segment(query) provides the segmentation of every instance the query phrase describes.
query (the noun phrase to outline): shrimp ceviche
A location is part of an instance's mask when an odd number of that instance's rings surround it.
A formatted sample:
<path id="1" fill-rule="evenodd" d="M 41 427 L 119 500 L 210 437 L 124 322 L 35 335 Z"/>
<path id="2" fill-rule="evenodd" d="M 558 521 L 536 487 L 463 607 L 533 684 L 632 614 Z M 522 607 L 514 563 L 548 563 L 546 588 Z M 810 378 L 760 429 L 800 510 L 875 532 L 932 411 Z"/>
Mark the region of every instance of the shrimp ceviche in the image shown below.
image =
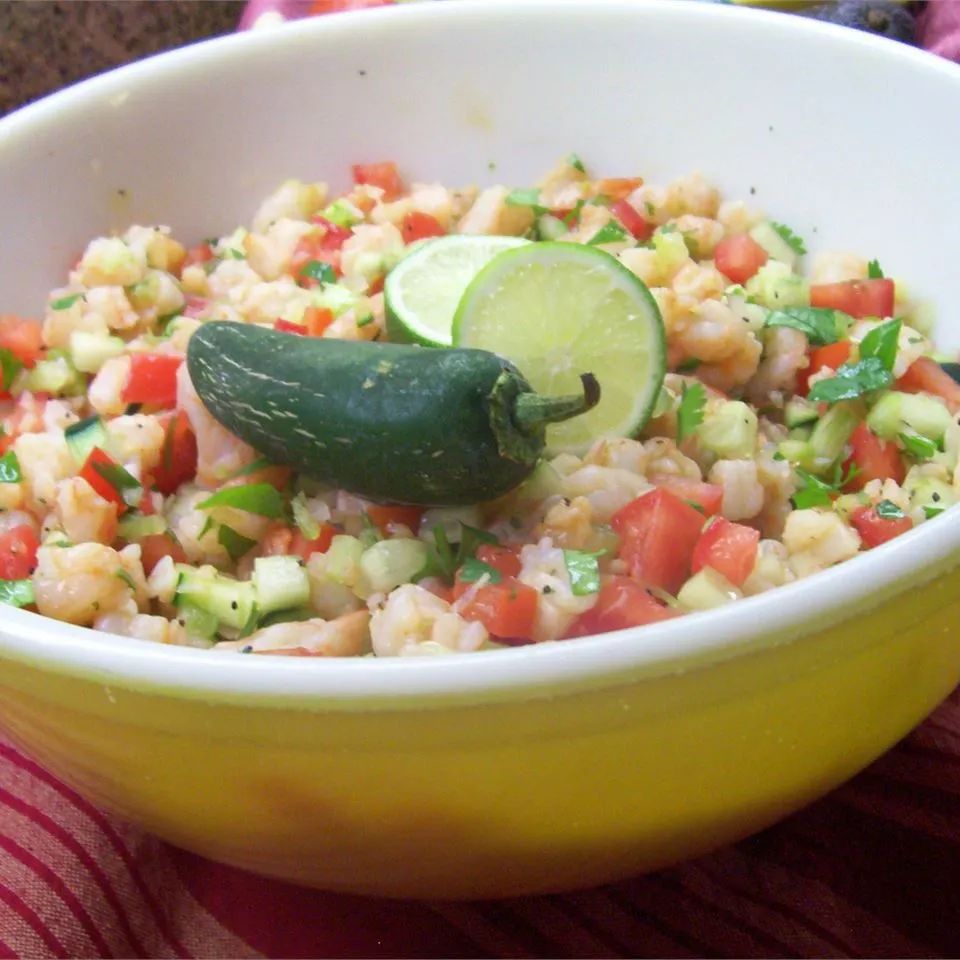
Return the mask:
<path id="1" fill-rule="evenodd" d="M 284 182 L 255 212 L 249 226 L 193 246 L 163 226 L 131 226 L 123 235 L 94 238 L 36 318 L 0 315 L 0 601 L 66 622 L 141 640 L 247 653 L 310 656 L 398 656 L 474 651 L 573 638 L 663 621 L 739 600 L 827 569 L 934 519 L 960 497 L 957 366 L 935 352 L 925 313 L 875 259 L 846 252 L 817 255 L 806 265 L 803 238 L 741 201 L 724 199 L 698 174 L 657 186 L 635 178 L 595 178 L 571 155 L 534 186 L 452 189 L 437 183 L 405 183 L 392 162 L 354 166 L 352 188 L 335 197 L 324 183 Z M 384 302 L 384 282 L 408 254 L 447 236 L 523 237 L 533 245 L 577 244 L 603 252 L 648 287 L 662 320 L 662 355 L 649 410 L 627 435 L 601 435 L 579 452 L 547 450 L 507 492 L 473 503 L 382 497 L 283 462 L 284 438 L 320 436 L 320 430 L 275 406 L 277 392 L 241 398 L 277 443 L 255 447 L 215 416 L 186 360 L 191 337 L 214 321 L 262 328 L 288 352 L 326 340 L 381 343 L 397 337 Z M 415 438 L 395 469 L 430 481 Z M 441 356 L 445 346 L 407 346 L 411 357 Z M 327 426 L 331 446 L 353 442 Z M 229 377 L 233 361 L 226 355 L 217 369 Z M 386 410 L 379 435 L 392 429 Z"/>

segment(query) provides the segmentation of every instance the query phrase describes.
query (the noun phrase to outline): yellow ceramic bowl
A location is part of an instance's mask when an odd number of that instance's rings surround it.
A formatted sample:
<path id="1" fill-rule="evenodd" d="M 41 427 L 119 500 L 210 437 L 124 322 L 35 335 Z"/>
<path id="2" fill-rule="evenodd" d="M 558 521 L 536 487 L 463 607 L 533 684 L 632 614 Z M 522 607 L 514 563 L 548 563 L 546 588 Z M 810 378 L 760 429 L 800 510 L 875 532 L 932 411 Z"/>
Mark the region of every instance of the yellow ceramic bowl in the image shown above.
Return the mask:
<path id="1" fill-rule="evenodd" d="M 832 571 L 726 608 L 643 629 L 553 645 L 423 661 L 327 661 L 231 657 L 104 636 L 5 608 L 0 615 L 0 720 L 21 745 L 94 802 L 184 847 L 258 871 L 338 890 L 402 896 L 486 897 L 583 886 L 670 863 L 736 839 L 775 821 L 843 781 L 900 738 L 950 691 L 960 675 L 960 511 L 953 512 Z M 247 221 L 259 199 L 284 177 L 345 179 L 349 162 L 394 158 L 411 178 L 526 183 L 558 156 L 576 149 L 596 171 L 661 180 L 699 167 L 731 196 L 751 199 L 816 243 L 862 250 L 941 307 L 954 306 L 954 271 L 943 263 L 955 246 L 960 203 L 951 165 L 960 145 L 956 124 L 940 122 L 960 110 L 960 70 L 908 49 L 824 25 L 727 6 L 624 1 L 477 3 L 462 1 L 326 18 L 205 45 L 110 74 L 7 118 L 0 126 L 1 307 L 34 315 L 87 238 L 129 221 L 170 223 L 180 236 L 199 238 Z M 941 342 L 960 344 L 958 314 L 942 310 Z"/>

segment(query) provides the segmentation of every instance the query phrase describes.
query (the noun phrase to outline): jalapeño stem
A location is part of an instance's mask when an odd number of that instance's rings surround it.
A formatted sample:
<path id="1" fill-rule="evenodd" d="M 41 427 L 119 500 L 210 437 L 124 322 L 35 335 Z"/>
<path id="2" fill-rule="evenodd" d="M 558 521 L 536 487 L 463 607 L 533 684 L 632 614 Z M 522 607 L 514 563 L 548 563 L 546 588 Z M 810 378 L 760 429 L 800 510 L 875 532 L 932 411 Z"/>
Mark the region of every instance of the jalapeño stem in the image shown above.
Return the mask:
<path id="1" fill-rule="evenodd" d="M 585 373 L 580 375 L 583 390 L 582 394 L 553 396 L 545 396 L 534 393 L 521 393 L 516 397 L 513 418 L 518 428 L 525 432 L 533 433 L 543 429 L 546 424 L 568 420 L 593 408 L 600 400 L 600 386 L 593 373 Z"/>

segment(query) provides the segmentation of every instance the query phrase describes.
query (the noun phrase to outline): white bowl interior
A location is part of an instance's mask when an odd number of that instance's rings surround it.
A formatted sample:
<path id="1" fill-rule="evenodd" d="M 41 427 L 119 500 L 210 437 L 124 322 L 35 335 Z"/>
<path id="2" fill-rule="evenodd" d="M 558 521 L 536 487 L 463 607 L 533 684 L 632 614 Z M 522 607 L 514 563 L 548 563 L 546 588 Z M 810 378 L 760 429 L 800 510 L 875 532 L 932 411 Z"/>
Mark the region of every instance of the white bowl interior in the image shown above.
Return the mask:
<path id="1" fill-rule="evenodd" d="M 946 348 L 960 347 L 953 278 L 946 264 L 960 221 L 960 197 L 953 170 L 960 134 L 950 119 L 960 110 L 960 68 L 898 44 L 797 18 L 718 5 L 651 0 L 462 0 L 303 21 L 269 31 L 213 41 L 123 68 L 21 111 L 0 123 L 0 309 L 40 316 L 46 291 L 60 283 L 89 238 L 132 222 L 169 224 L 190 243 L 248 221 L 262 197 L 284 178 L 323 179 L 343 187 L 351 163 L 394 158 L 408 177 L 447 183 L 528 183 L 572 149 L 603 175 L 640 175 L 656 183 L 699 169 L 730 197 L 751 201 L 804 236 L 810 249 L 848 249 L 867 254 L 931 302 L 939 317 L 938 339 Z M 786 636 L 800 632 L 815 594 L 821 612 L 861 602 L 878 583 L 916 575 L 921 556 L 941 563 L 960 547 L 960 517 L 949 517 L 879 554 L 856 559 L 857 576 L 830 575 L 830 591 L 810 581 L 702 618 L 694 617 L 645 631 L 643 644 L 626 635 L 430 664 L 324 663 L 309 689 L 344 693 L 434 690 L 527 682 L 659 661 L 669 652 L 691 655 L 758 636 L 779 621 Z M 4 615 L 13 635 L 0 639 L 27 653 L 98 669 L 130 670 L 143 678 L 189 674 L 192 682 L 221 689 L 277 690 L 275 678 L 292 676 L 292 663 L 217 659 L 214 673 L 208 655 L 109 640 L 12 610 Z"/>

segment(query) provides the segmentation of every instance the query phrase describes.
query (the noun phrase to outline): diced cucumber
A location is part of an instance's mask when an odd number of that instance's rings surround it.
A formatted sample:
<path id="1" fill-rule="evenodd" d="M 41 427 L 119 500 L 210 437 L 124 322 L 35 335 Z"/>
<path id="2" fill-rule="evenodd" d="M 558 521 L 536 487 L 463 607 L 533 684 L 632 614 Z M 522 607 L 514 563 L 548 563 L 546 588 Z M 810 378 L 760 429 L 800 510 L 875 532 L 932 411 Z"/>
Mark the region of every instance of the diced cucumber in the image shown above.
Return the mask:
<path id="1" fill-rule="evenodd" d="M 681 606 L 692 611 L 708 610 L 724 605 L 742 597 L 742 593 L 722 575 L 710 567 L 705 567 L 687 580 L 678 593 L 677 599 Z"/>
<path id="2" fill-rule="evenodd" d="M 419 537 L 428 544 L 434 544 L 436 540 L 435 530 L 438 525 L 442 528 L 448 542 L 455 543 L 459 541 L 463 524 L 473 527 L 480 527 L 484 521 L 478 506 L 463 506 L 461 507 L 436 507 L 427 509 L 422 516 L 419 528 Z M 527 496 L 521 493 L 523 486 L 517 492 L 522 496 Z"/>
<path id="3" fill-rule="evenodd" d="M 919 472 L 916 468 L 912 468 L 908 473 L 902 488 L 909 494 L 910 498 L 911 509 L 921 509 L 925 511 L 938 511 L 954 505 L 960 497 L 952 485 L 944 480 Z"/>
<path id="4" fill-rule="evenodd" d="M 785 439 L 778 444 L 778 452 L 782 458 L 792 464 L 811 471 L 815 460 L 813 449 L 809 441 L 790 439 Z"/>
<path id="5" fill-rule="evenodd" d="M 943 403 L 933 397 L 896 391 L 888 391 L 879 398 L 867 415 L 867 424 L 874 433 L 887 440 L 893 440 L 901 433 L 912 431 L 938 444 L 942 442 L 945 433 L 951 424 L 952 418 Z"/>
<path id="6" fill-rule="evenodd" d="M 830 468 L 842 454 L 845 445 L 856 427 L 863 420 L 864 406 L 859 400 L 840 402 L 831 407 L 815 425 L 809 441 L 813 456 L 813 471 L 824 472 Z"/>
<path id="7" fill-rule="evenodd" d="M 786 426 L 792 428 L 814 423 L 820 416 L 816 405 L 800 396 L 793 396 L 787 402 L 784 409 L 784 422 Z"/>
<path id="8" fill-rule="evenodd" d="M 86 391 L 86 383 L 84 378 L 73 365 L 65 354 L 59 351 L 51 351 L 44 360 L 39 361 L 28 373 L 25 384 L 27 390 L 63 396 L 78 395 Z"/>
<path id="9" fill-rule="evenodd" d="M 107 360 L 123 354 L 126 344 L 121 338 L 104 334 L 92 333 L 80 330 L 76 330 L 70 333 L 69 346 L 69 354 L 75 368 L 82 373 L 96 374 Z"/>
<path id="10" fill-rule="evenodd" d="M 219 625 L 219 620 L 215 615 L 190 602 L 183 601 L 178 607 L 178 616 L 183 622 L 184 628 L 189 636 L 210 639 L 216 635 Z"/>
<path id="11" fill-rule="evenodd" d="M 256 601 L 259 612 L 266 613 L 301 606 L 308 602 L 310 593 L 309 580 L 306 570 L 297 557 L 281 555 L 255 558 L 251 580 L 256 592 Z"/>
<path id="12" fill-rule="evenodd" d="M 671 273 L 675 271 L 689 259 L 689 252 L 682 233 L 676 229 L 666 230 L 660 228 L 652 235 L 652 242 L 656 255 L 657 265 L 663 273 Z"/>
<path id="13" fill-rule="evenodd" d="M 332 538 L 331 544 L 326 554 L 326 573 L 330 579 L 348 586 L 353 586 L 358 580 L 361 574 L 360 561 L 364 551 L 364 547 L 358 538 L 346 535 L 337 535 Z"/>
<path id="14" fill-rule="evenodd" d="M 394 538 L 380 541 L 364 551 L 360 561 L 361 570 L 371 591 L 386 593 L 403 584 L 410 582 L 426 565 L 429 553 L 427 545 L 419 539 L 405 538 Z"/>
<path id="15" fill-rule="evenodd" d="M 797 252 L 786 242 L 769 221 L 763 221 L 748 231 L 751 238 L 765 250 L 771 259 L 787 264 L 791 270 L 795 268 L 798 258 Z"/>
<path id="16" fill-rule="evenodd" d="M 363 213 L 355 206 L 344 198 L 340 198 L 324 208 L 321 214 L 323 218 L 340 227 L 350 227 L 364 219 Z"/>
<path id="17" fill-rule="evenodd" d="M 800 426 L 791 428 L 788 433 L 788 439 L 792 441 L 801 441 L 806 442 L 810 440 L 813 432 L 813 424 L 805 424 Z"/>
<path id="18" fill-rule="evenodd" d="M 541 215 L 536 222 L 537 234 L 541 240 L 554 241 L 565 235 L 570 230 L 563 220 L 551 214 L 546 213 Z"/>
<path id="19" fill-rule="evenodd" d="M 164 533 L 167 529 L 167 522 L 160 514 L 147 515 L 136 514 L 125 516 L 120 520 L 117 529 L 118 536 L 125 540 L 135 540 L 145 537 Z"/>
<path id="20" fill-rule="evenodd" d="M 866 495 L 861 493 L 852 493 L 848 494 L 842 494 L 833 501 L 833 508 L 836 513 L 848 521 L 853 513 L 861 507 L 869 505 L 870 501 Z"/>
<path id="21" fill-rule="evenodd" d="M 106 430 L 100 417 L 94 415 L 69 426 L 64 430 L 64 435 L 67 446 L 77 464 L 82 465 L 95 447 L 103 447 L 107 439 Z"/>
<path id="22" fill-rule="evenodd" d="M 744 459 L 752 456 L 755 449 L 758 430 L 758 417 L 751 407 L 741 401 L 724 401 L 711 413 L 706 414 L 703 421 L 696 429 L 696 434 L 702 446 L 722 459 Z"/>
<path id="23" fill-rule="evenodd" d="M 560 493 L 562 489 L 562 479 L 554 466 L 548 460 L 541 460 L 527 479 L 518 487 L 520 499 L 539 501 Z M 481 526 L 479 521 L 470 525 Z"/>
<path id="24" fill-rule="evenodd" d="M 218 573 L 212 568 L 194 568 L 180 563 L 177 568 L 182 575 L 177 590 L 177 600 L 191 603 L 216 617 L 222 625 L 239 630 L 248 625 L 254 612 L 256 595 L 252 582 L 234 580 Z"/>
<path id="25" fill-rule="evenodd" d="M 319 285 L 311 291 L 312 305 L 322 309 L 329 309 L 336 317 L 354 307 L 359 301 L 358 295 L 341 284 L 329 283 Z"/>
<path id="26" fill-rule="evenodd" d="M 793 273 L 786 264 L 776 260 L 767 262 L 747 283 L 745 288 L 748 295 L 764 306 L 774 309 L 809 305 L 809 284 L 807 280 Z"/>

